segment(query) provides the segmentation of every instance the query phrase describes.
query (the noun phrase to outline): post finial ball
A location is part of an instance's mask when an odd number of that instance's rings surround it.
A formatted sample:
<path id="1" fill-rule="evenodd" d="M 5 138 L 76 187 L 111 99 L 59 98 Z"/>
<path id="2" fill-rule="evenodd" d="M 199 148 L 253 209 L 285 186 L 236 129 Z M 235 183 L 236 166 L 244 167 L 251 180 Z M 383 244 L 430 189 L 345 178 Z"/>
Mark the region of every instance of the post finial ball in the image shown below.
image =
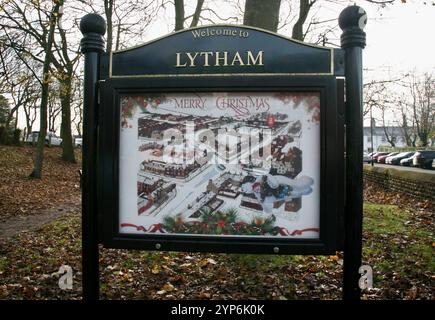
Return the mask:
<path id="1" fill-rule="evenodd" d="M 91 33 L 96 33 L 102 35 L 104 35 L 106 31 L 106 23 L 103 17 L 97 14 L 93 13 L 89 13 L 82 17 L 80 21 L 80 29 L 82 33 L 82 34 Z"/>
<path id="2" fill-rule="evenodd" d="M 338 19 L 340 28 L 344 30 L 351 28 L 358 28 L 362 30 L 364 29 L 367 23 L 367 15 L 364 9 L 358 6 L 354 5 L 355 6 L 349 6 L 344 9 L 340 14 Z"/>

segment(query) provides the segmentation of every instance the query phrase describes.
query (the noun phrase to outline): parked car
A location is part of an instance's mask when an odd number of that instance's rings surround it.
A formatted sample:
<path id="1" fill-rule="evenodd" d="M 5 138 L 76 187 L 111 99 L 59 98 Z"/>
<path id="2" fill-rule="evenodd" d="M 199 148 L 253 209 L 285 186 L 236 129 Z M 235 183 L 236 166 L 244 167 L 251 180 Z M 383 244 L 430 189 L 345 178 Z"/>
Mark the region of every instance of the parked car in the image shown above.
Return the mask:
<path id="1" fill-rule="evenodd" d="M 372 157 L 374 162 L 377 162 L 378 157 L 388 154 L 387 152 L 376 152 Z"/>
<path id="2" fill-rule="evenodd" d="M 432 162 L 432 169 L 435 170 L 435 158 Z"/>
<path id="3" fill-rule="evenodd" d="M 81 148 L 82 146 L 82 137 L 76 137 L 74 140 L 74 146 L 78 148 Z"/>
<path id="4" fill-rule="evenodd" d="M 435 159 L 435 151 L 425 150 L 423 151 L 417 151 L 413 159 L 412 165 L 416 167 L 425 168 L 431 168 L 433 159 Z"/>
<path id="5" fill-rule="evenodd" d="M 365 152 L 363 154 L 363 163 L 370 163 L 371 161 L 371 154 L 369 154 Z"/>
<path id="6" fill-rule="evenodd" d="M 224 165 L 220 164 L 219 165 L 218 163 L 217 168 L 222 171 L 226 169 L 226 167 Z"/>
<path id="7" fill-rule="evenodd" d="M 387 156 L 387 158 L 385 160 L 385 164 L 391 164 L 390 161 L 391 163 L 391 159 L 395 158 L 394 157 L 399 155 L 401 153 L 398 153 L 394 155 L 389 156 L 391 155 Z"/>
<path id="8" fill-rule="evenodd" d="M 416 153 L 412 153 L 414 154 L 409 157 L 405 158 L 401 160 L 400 161 L 400 165 L 403 166 L 411 166 L 413 162 L 414 156 L 415 158 Z"/>
<path id="9" fill-rule="evenodd" d="M 53 132 L 47 132 L 45 139 L 46 146 L 47 145 L 56 146 L 60 146 L 62 143 L 62 139 L 59 137 Z M 38 139 L 39 132 L 37 131 L 35 131 L 28 134 L 26 141 L 26 142 L 31 143 L 37 143 Z"/>
<path id="10" fill-rule="evenodd" d="M 416 152 L 402 152 L 394 156 L 390 157 L 387 158 L 385 162 L 388 164 L 396 165 L 400 165 L 400 160 L 411 157 Z"/>
<path id="11" fill-rule="evenodd" d="M 386 163 L 386 159 L 389 157 L 394 156 L 398 154 L 398 152 L 391 152 L 393 153 L 389 153 L 385 155 L 380 156 L 377 158 L 377 162 L 380 163 Z"/>

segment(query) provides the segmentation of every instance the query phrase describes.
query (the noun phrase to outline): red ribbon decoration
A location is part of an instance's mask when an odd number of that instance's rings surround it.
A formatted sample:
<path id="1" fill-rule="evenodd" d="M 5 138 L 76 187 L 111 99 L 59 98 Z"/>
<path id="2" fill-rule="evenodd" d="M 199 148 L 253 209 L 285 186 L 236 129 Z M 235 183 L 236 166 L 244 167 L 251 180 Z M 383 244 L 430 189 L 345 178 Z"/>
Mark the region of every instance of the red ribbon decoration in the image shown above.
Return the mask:
<path id="1" fill-rule="evenodd" d="M 150 228 L 146 228 L 143 226 L 138 226 L 134 224 L 127 223 L 123 223 L 120 227 L 131 227 L 136 228 L 137 231 L 140 231 L 154 233 L 156 232 L 165 233 L 165 232 L 162 227 L 161 224 L 154 224 L 149 227 Z M 294 230 L 294 231 L 290 233 L 286 228 L 279 228 L 278 231 L 282 236 L 292 236 L 301 235 L 305 232 L 319 232 L 319 228 L 308 228 L 300 230 Z M 234 224 L 239 226 L 246 225 L 247 224 L 242 222 L 238 222 Z M 200 222 L 196 221 L 191 224 L 197 225 L 202 223 Z"/>
<path id="2" fill-rule="evenodd" d="M 165 232 L 162 228 L 161 224 L 155 224 L 151 225 L 147 230 L 144 226 L 139 226 L 132 224 L 127 223 L 123 223 L 122 225 L 121 223 L 121 227 L 131 227 L 136 228 L 137 231 L 149 232 L 154 233 L 156 232 L 165 233 Z"/>
<path id="3" fill-rule="evenodd" d="M 317 228 L 308 228 L 306 229 L 298 230 L 294 230 L 291 235 L 293 236 L 296 235 L 302 235 L 302 233 L 311 231 L 314 232 L 319 232 L 319 229 Z"/>
<path id="4" fill-rule="evenodd" d="M 283 236 L 290 236 L 301 235 L 305 232 L 309 232 L 310 231 L 315 232 L 319 232 L 319 229 L 317 228 L 310 228 L 299 230 L 295 230 L 291 233 L 285 228 L 279 228 L 279 233 Z"/>

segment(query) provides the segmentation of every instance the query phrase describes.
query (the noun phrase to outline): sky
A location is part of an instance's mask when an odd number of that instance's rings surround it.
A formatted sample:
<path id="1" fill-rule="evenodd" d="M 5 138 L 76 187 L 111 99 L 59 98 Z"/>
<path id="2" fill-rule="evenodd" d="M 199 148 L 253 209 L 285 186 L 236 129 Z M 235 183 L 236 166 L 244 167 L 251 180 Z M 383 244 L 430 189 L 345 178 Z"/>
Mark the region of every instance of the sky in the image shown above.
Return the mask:
<path id="1" fill-rule="evenodd" d="M 414 70 L 419 73 L 428 72 L 435 72 L 435 1 L 415 0 L 406 0 L 406 4 L 398 0 L 394 3 L 384 6 L 375 5 L 363 0 L 358 1 L 338 0 L 333 1 L 319 0 L 318 5 L 312 9 L 307 21 L 314 17 L 322 21 L 333 20 L 321 26 L 323 30 L 326 27 L 334 28 L 334 32 L 329 34 L 329 42 L 339 47 L 341 30 L 338 26 L 337 18 L 345 6 L 353 4 L 359 5 L 367 11 L 368 21 L 365 30 L 367 37 L 367 45 L 363 52 L 364 81 L 395 79 Z M 144 40 L 148 41 L 173 31 L 174 12 L 173 7 L 169 7 L 159 15 L 159 19 L 148 29 Z M 228 17 L 234 15 L 234 7 L 224 0 L 216 0 L 213 6 L 222 17 Z M 290 37 L 292 23 L 279 29 L 278 33 Z M 286 0 L 282 0 L 280 16 L 285 16 L 290 8 L 289 8 Z M 318 38 L 315 30 L 307 36 L 306 42 L 315 42 Z M 394 125 L 395 121 L 394 114 L 386 114 L 387 125 Z M 184 1 L 187 3 L 186 16 L 193 12 L 194 6 L 189 4 L 197 1 Z M 373 117 L 380 119 L 380 112 L 374 110 Z M 369 125 L 369 114 L 365 118 L 365 125 Z M 202 24 L 210 24 L 208 21 Z M 402 90 L 399 86 L 396 90 Z M 240 19 L 237 23 L 241 23 Z"/>
<path id="2" fill-rule="evenodd" d="M 424 5 L 432 1 L 417 1 L 409 1 L 405 4 L 399 3 L 379 9 L 360 1 L 360 5 L 366 9 L 369 19 L 365 31 L 367 35 L 367 45 L 363 52 L 364 82 L 368 82 L 371 80 L 396 79 L 407 73 L 415 71 L 419 74 L 426 72 L 435 72 L 435 43 L 434 39 L 435 23 L 435 5 Z M 388 109 L 385 118 L 386 125 L 397 125 L 400 116 L 394 109 Z M 377 125 L 381 125 L 382 116 L 379 110 L 373 109 L 373 117 L 376 121 Z M 370 126 L 370 113 L 364 117 L 364 126 Z M 405 90 L 402 86 L 391 86 L 397 92 Z"/>
<path id="3" fill-rule="evenodd" d="M 318 32 L 330 27 L 334 30 L 327 35 L 331 46 L 339 47 L 341 31 L 337 19 L 341 11 L 348 5 L 357 4 L 367 11 L 368 20 L 365 30 L 367 36 L 367 45 L 363 52 L 364 81 L 396 79 L 414 70 L 419 73 L 428 72 L 435 72 L 435 45 L 433 33 L 435 29 L 435 0 L 406 0 L 406 4 L 400 0 L 396 0 L 395 3 L 384 6 L 376 5 L 364 0 L 351 1 L 347 0 L 318 0 L 317 4 L 311 9 L 310 14 L 304 27 L 306 29 L 309 21 L 314 18 L 323 21 L 329 21 L 307 35 L 306 42 L 315 42 L 318 38 Z M 146 42 L 172 32 L 174 28 L 174 10 L 172 5 L 168 5 L 166 9 L 159 12 L 157 20 L 152 23 L 141 41 Z M 238 9 L 234 7 L 235 0 L 217 0 L 205 2 L 207 6 L 216 11 L 222 18 L 235 16 Z M 280 16 L 285 17 L 291 9 L 289 3 L 296 0 L 281 0 L 281 7 Z M 281 22 L 278 33 L 290 37 L 294 20 L 284 27 Z M 185 1 L 186 11 L 184 15 L 188 16 L 194 12 L 196 0 Z M 395 121 L 393 113 L 387 115 L 387 122 L 392 125 Z M 239 14 L 239 20 L 230 20 L 231 23 L 241 24 L 242 20 Z M 373 116 L 379 119 L 381 114 L 375 110 Z M 202 21 L 202 25 L 209 25 L 210 21 Z M 404 89 L 400 87 L 396 87 L 397 92 Z M 216 16 L 209 15 L 215 22 Z M 367 115 L 365 124 L 370 123 Z M 243 0 L 239 0 L 243 5 Z"/>
<path id="4" fill-rule="evenodd" d="M 398 73 L 405 73 L 416 68 L 420 72 L 435 70 L 435 43 L 434 39 L 435 23 L 435 1 L 415 0 L 407 0 L 405 4 L 398 0 L 393 4 L 383 7 L 364 1 L 354 1 L 340 0 L 333 2 L 325 0 L 319 0 L 320 6 L 314 8 L 311 13 L 322 20 L 337 19 L 339 14 L 346 5 L 355 3 L 366 10 L 368 17 L 368 21 L 365 31 L 367 35 L 367 45 L 363 53 L 364 67 L 370 74 L 366 73 L 366 77 L 386 77 L 390 72 L 393 76 Z M 169 33 L 173 30 L 174 11 L 171 6 L 159 14 L 159 19 L 151 25 L 144 38 L 145 42 Z M 233 15 L 234 9 L 226 0 L 213 1 L 214 6 L 221 17 L 228 17 Z M 335 33 L 331 35 L 330 41 L 339 46 L 339 38 L 341 31 L 337 27 Z M 281 29 L 277 32 L 287 36 L 291 36 L 291 25 Z M 185 1 L 187 4 L 186 17 L 195 9 L 188 3 L 196 3 L 196 1 Z M 281 16 L 286 15 L 288 8 L 286 2 L 282 0 Z M 339 26 L 337 20 L 326 25 L 333 27 Z M 308 40 L 315 40 L 317 34 L 313 33 Z M 208 21 L 203 24 L 210 24 Z"/>
<path id="5" fill-rule="evenodd" d="M 355 3 L 366 10 L 368 17 L 368 21 L 365 31 L 367 35 L 367 45 L 363 52 L 364 76 L 364 81 L 396 78 L 399 75 L 415 70 L 421 72 L 435 72 L 435 0 L 406 0 L 406 4 L 399 0 L 393 4 L 382 7 L 367 2 L 363 0 L 352 1 L 344 0 L 318 0 L 318 6 L 311 10 L 309 20 L 313 17 L 323 20 L 332 20 L 321 27 L 329 26 L 335 29 L 328 36 L 328 41 L 339 47 L 341 31 L 338 27 L 337 19 L 340 12 L 346 5 Z M 172 32 L 174 28 L 174 10 L 172 4 L 167 4 L 166 9 L 160 11 L 155 21 L 150 25 L 141 39 L 129 39 L 132 46 L 160 37 Z M 234 6 L 235 0 L 217 0 L 205 2 L 222 17 L 234 16 L 237 10 Z M 185 0 L 186 11 L 184 15 L 189 16 L 193 12 L 196 1 L 192 0 Z M 278 33 L 291 37 L 291 23 L 286 26 L 280 26 Z M 281 13 L 282 18 L 289 12 L 288 0 L 282 0 Z M 307 42 L 313 42 L 318 38 L 315 31 L 307 35 Z M 24 114 L 19 118 L 19 127 L 25 127 Z M 231 22 L 241 24 L 240 17 L 238 21 L 231 20 Z M 38 127 L 38 120 L 34 127 L 35 131 Z M 210 22 L 202 22 L 202 24 L 210 24 Z"/>
<path id="6" fill-rule="evenodd" d="M 367 26 L 365 30 L 367 34 L 367 46 L 364 51 L 364 60 L 365 68 L 374 71 L 382 69 L 386 70 L 390 67 L 392 73 L 406 72 L 415 69 L 421 72 L 434 71 L 435 65 L 435 43 L 434 39 L 435 25 L 435 5 L 424 5 L 422 0 L 411 2 L 406 4 L 398 3 L 384 8 L 379 11 L 373 10 L 373 6 L 364 6 L 367 12 L 369 18 Z M 379 77 L 383 74 L 379 72 Z"/>

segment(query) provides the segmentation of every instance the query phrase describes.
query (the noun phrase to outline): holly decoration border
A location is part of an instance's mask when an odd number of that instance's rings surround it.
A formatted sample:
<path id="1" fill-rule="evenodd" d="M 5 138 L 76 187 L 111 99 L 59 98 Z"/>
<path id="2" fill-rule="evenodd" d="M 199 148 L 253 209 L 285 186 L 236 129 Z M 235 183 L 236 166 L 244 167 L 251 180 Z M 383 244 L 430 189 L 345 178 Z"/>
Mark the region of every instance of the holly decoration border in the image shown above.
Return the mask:
<path id="1" fill-rule="evenodd" d="M 171 233 L 203 234 L 226 235 L 264 235 L 269 234 L 276 235 L 274 228 L 275 217 L 271 217 L 266 219 L 259 218 L 255 218 L 249 223 L 247 223 L 238 219 L 236 209 L 229 209 L 225 212 L 221 211 L 212 212 L 211 210 L 201 209 L 200 221 L 185 221 L 180 214 L 174 217 L 170 216 L 164 217 L 162 225 L 163 229 Z"/>
<path id="2" fill-rule="evenodd" d="M 148 112 L 147 108 L 150 107 L 156 110 L 160 104 L 164 103 L 167 99 L 165 95 L 158 94 L 160 95 L 144 95 L 126 96 L 121 98 L 121 128 L 132 128 L 132 126 L 129 122 L 133 117 L 138 108 L 142 112 Z"/>

